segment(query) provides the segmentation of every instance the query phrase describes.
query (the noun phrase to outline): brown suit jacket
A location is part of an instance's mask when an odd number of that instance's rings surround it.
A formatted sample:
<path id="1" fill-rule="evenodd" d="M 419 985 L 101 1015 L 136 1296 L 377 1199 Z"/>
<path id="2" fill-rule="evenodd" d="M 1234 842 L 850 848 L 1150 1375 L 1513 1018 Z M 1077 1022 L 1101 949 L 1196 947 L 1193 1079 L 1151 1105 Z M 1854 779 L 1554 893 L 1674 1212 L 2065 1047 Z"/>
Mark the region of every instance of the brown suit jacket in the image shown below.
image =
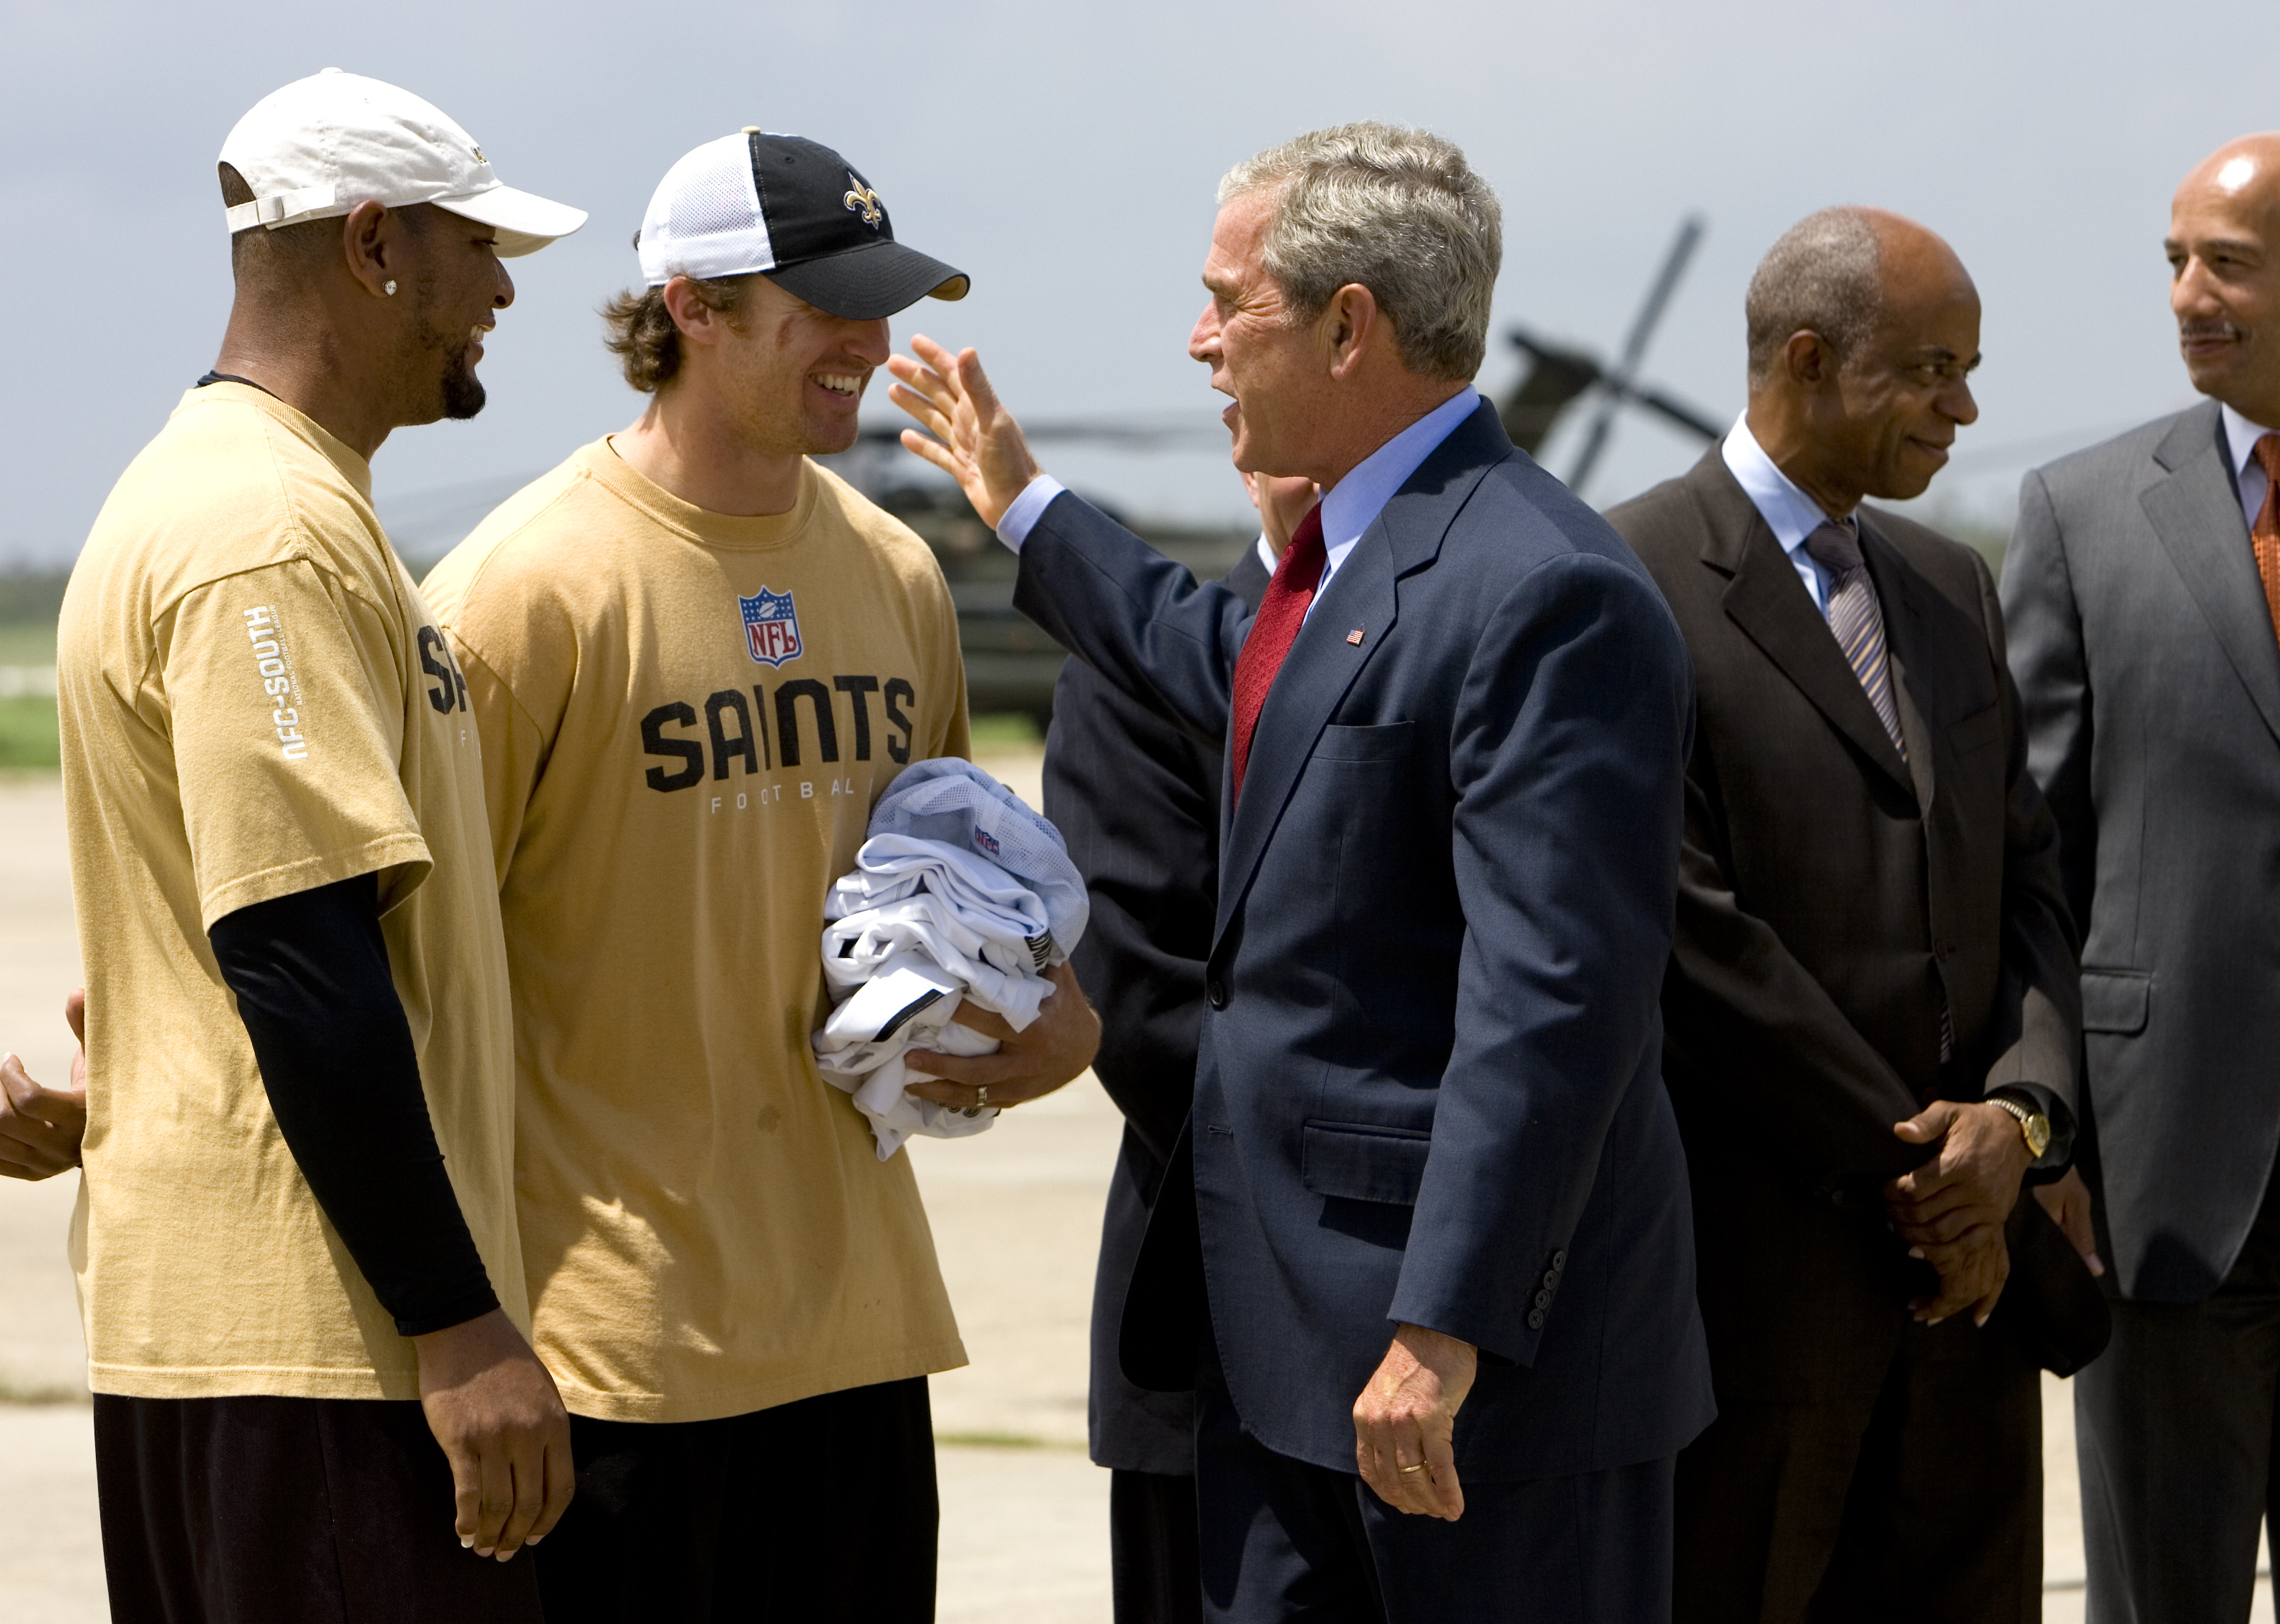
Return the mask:
<path id="1" fill-rule="evenodd" d="M 1976 553 L 1897 515 L 1863 512 L 1861 549 L 1880 597 L 1906 759 L 1897 751 L 1793 566 L 1714 447 L 1695 468 L 1608 515 L 1648 566 L 1677 616 L 1698 671 L 1698 725 L 1691 763 L 1675 946 L 1665 990 L 1666 1068 L 1693 1172 L 1702 1305 L 1721 1401 L 1871 1400 L 1929 1275 L 1886 1228 L 1879 1186 L 1924 1158 L 1891 1130 L 1936 1097 L 1975 1098 L 2005 1083 L 2037 1083 L 2073 1108 L 2080 1027 L 2076 939 L 2062 895 L 2054 823 L 2030 777 L 1992 579 Z M 2035 1348 L 2037 1299 L 2088 1290 L 2090 1279 L 2031 1199 L 2013 1217 L 2014 1275 L 1999 1312 Z M 1938 1059 L 1942 998 L 1953 1012 L 1957 1065 Z"/>

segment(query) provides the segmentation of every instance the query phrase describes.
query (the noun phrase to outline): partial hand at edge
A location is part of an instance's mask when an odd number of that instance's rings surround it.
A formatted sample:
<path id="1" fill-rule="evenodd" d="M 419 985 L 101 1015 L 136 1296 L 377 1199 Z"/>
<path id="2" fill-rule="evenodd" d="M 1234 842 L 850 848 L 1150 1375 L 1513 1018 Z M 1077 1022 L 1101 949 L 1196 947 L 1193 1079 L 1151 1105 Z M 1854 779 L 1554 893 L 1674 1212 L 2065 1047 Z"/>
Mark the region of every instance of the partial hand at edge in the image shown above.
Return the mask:
<path id="1" fill-rule="evenodd" d="M 1262 531 L 1275 557 L 1279 560 L 1306 514 L 1321 501 L 1321 488 L 1306 476 L 1270 476 L 1245 471 L 1240 473 L 1261 522 Z"/>
<path id="2" fill-rule="evenodd" d="M 1002 1017 L 967 1004 L 954 1015 L 955 1023 L 1000 1041 L 1000 1050 L 988 1056 L 959 1057 L 913 1049 L 904 1055 L 905 1065 L 942 1080 L 911 1083 L 909 1094 L 964 1110 L 978 1104 L 977 1088 L 987 1087 L 990 1106 L 1009 1106 L 1037 1098 L 1068 1083 L 1091 1065 L 1100 1042 L 1102 1025 L 1068 964 L 1063 962 L 1045 973 L 1055 989 L 1044 998 L 1036 1019 L 1019 1033 Z"/>
<path id="3" fill-rule="evenodd" d="M 1359 1474 L 1382 1500 L 1402 1512 L 1454 1521 L 1462 1516 L 1465 1503 L 1453 1454 L 1453 1422 L 1477 1374 L 1475 1347 L 1455 1337 L 1414 1325 L 1399 1325 L 1384 1358 L 1355 1402 L 1353 1412 Z M 1421 1461 L 1425 1469 L 1403 1472 L 1400 1468 Z"/>
<path id="4" fill-rule="evenodd" d="M 2094 1277 L 2103 1277 L 2107 1269 L 2096 1249 L 2091 1196 L 2077 1169 L 2070 1167 L 2060 1179 L 2035 1188 L 2033 1193 L 2048 1215 L 2058 1224 Z"/>
<path id="5" fill-rule="evenodd" d="M 79 1165 L 87 1118 L 87 1065 L 84 1043 L 84 988 L 67 995 L 65 1018 L 81 1046 L 72 1063 L 69 1088 L 58 1089 L 44 1087 L 31 1078 L 19 1058 L 12 1053 L 0 1055 L 0 1175 L 30 1181 L 46 1179 Z"/>
<path id="6" fill-rule="evenodd" d="M 412 1339 L 418 1353 L 421 1405 L 431 1430 L 451 1463 L 455 1491 L 455 1522 L 463 1547 L 505 1562 L 523 1544 L 535 1544 L 553 1528 L 572 1498 L 574 1484 L 568 1418 L 551 1376 L 504 1311 L 496 1309 L 474 1320 Z"/>
<path id="7" fill-rule="evenodd" d="M 952 476 L 986 525 L 995 531 L 1008 507 L 1040 472 L 1017 422 L 996 396 L 974 349 L 955 354 L 924 335 L 913 335 L 910 344 L 918 359 L 893 354 L 886 365 L 897 381 L 889 389 L 889 397 L 928 432 L 902 431 L 903 447 Z"/>

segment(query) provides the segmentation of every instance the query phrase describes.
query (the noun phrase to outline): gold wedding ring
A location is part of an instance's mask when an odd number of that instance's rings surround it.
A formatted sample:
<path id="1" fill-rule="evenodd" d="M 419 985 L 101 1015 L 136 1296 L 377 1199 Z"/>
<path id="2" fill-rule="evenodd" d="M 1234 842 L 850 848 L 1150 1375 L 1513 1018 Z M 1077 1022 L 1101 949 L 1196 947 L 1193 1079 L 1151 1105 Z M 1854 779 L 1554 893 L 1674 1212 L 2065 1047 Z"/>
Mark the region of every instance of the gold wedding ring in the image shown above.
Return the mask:
<path id="1" fill-rule="evenodd" d="M 1405 1474 L 1425 1470 L 1428 1463 L 1421 1460 L 1416 1463 L 1401 1466 L 1398 1469 Z"/>
<path id="2" fill-rule="evenodd" d="M 976 1085 L 976 1109 L 986 1109 L 989 1105 L 989 1089 L 987 1085 Z"/>

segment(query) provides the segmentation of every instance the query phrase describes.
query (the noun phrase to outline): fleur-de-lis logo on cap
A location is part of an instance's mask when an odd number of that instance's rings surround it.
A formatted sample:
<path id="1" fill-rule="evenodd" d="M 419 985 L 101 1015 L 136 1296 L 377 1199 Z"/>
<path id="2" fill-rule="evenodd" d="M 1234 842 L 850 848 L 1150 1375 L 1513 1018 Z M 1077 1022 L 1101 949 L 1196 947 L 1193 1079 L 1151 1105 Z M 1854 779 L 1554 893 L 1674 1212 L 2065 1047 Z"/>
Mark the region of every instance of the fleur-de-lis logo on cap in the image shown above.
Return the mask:
<path id="1" fill-rule="evenodd" d="M 859 212 L 864 222 L 875 229 L 884 219 L 878 195 L 851 172 L 848 176 L 851 189 L 843 195 L 843 204 L 848 210 Z"/>

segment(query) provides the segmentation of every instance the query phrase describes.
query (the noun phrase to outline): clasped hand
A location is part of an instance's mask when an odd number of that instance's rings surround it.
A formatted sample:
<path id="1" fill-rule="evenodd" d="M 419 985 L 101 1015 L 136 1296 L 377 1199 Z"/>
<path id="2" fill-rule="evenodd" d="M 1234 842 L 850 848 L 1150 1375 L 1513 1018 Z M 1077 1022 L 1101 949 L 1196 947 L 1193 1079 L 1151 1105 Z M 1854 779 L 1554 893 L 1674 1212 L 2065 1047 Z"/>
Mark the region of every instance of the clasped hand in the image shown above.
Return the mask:
<path id="1" fill-rule="evenodd" d="M 1968 1309 L 1977 1325 L 1987 1323 L 2007 1281 L 2009 1260 L 2004 1229 L 2031 1158 L 2016 1120 L 1994 1104 L 1937 1101 L 1915 1117 L 1895 1125 L 1895 1135 L 1911 1144 L 1938 1144 L 1938 1153 L 1916 1170 L 1888 1182 L 1883 1190 L 1892 1228 L 1909 1246 L 1910 1256 L 1929 1261 L 1938 1274 L 1939 1292 L 1910 1305 L 1917 1320 L 1933 1325 Z"/>
<path id="2" fill-rule="evenodd" d="M 73 991 L 66 1000 L 65 1016 L 81 1047 L 72 1064 L 69 1087 L 63 1089 L 46 1088 L 31 1078 L 19 1058 L 12 1053 L 0 1056 L 0 1175 L 28 1181 L 42 1180 L 79 1165 L 86 1122 L 86 1058 L 84 1046 L 84 989 Z"/>

